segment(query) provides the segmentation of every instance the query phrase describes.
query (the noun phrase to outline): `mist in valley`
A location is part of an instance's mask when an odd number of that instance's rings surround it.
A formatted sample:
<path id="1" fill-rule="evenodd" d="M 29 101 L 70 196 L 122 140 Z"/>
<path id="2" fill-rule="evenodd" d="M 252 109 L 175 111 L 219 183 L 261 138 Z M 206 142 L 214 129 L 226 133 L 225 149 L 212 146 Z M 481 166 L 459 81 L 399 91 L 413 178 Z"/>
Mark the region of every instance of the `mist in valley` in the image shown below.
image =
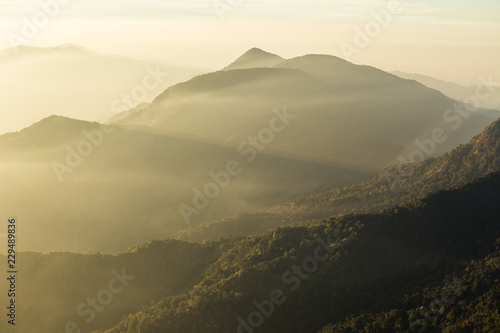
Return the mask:
<path id="1" fill-rule="evenodd" d="M 500 245 L 500 118 L 498 56 L 498 5 L 486 3 L 452 3 L 351 2 L 202 2 L 65 2 L 59 0 L 36 3 L 0 3 L 0 27 L 5 38 L 0 44 L 0 282 L 1 332 L 70 333 L 167 333 L 396 332 L 497 332 L 500 326 L 498 311 Z"/>

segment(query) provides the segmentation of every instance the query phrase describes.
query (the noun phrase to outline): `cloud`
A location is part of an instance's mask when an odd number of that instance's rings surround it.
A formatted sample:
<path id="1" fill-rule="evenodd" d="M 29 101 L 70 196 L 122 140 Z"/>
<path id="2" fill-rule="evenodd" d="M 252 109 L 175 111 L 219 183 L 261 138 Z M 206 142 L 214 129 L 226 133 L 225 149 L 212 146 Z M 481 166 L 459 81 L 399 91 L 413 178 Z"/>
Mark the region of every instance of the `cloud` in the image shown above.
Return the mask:
<path id="1" fill-rule="evenodd" d="M 232 20 L 256 21 L 269 20 L 277 21 L 294 20 L 309 21 L 327 23 L 348 23 L 357 24 L 361 21 L 370 18 L 370 13 L 387 7 L 389 0 L 363 0 L 357 1 L 343 0 L 241 0 L 226 17 Z M 60 16 L 68 18 L 79 18 L 83 19 L 100 18 L 104 19 L 119 18 L 144 18 L 160 20 L 213 20 L 218 18 L 212 4 L 216 1 L 232 3 L 228 0 L 171 0 L 167 1 L 151 0 L 72 0 L 62 7 Z M 401 0 L 406 12 L 400 17 L 402 21 L 407 20 L 412 23 L 417 22 L 424 24 L 462 24 L 469 24 L 474 21 L 479 24 L 492 23 L 499 23 L 500 6 L 498 2 L 487 0 L 456 0 L 452 1 L 444 0 L 439 2 L 427 0 Z M 40 9 L 40 4 L 55 0 L 0 0 L 0 18 L 12 20 L 19 20 L 24 17 L 28 17 Z"/>
<path id="2" fill-rule="evenodd" d="M 61 10 L 60 15 L 66 17 L 90 18 L 101 17 L 115 18 L 124 17 L 156 17 L 160 16 L 167 17 L 192 17 L 197 18 L 208 15 L 212 10 L 210 2 L 203 0 L 192 0 L 188 2 L 176 0 L 172 1 L 157 1 L 147 0 L 143 1 L 125 0 L 71 0 L 67 4 L 61 5 Z M 25 0 L 14 1 L 0 0 L 0 16 L 7 17 L 13 19 L 13 16 L 18 18 L 27 17 L 40 10 L 43 4 L 52 0 L 41 0 L 37 1 Z"/>

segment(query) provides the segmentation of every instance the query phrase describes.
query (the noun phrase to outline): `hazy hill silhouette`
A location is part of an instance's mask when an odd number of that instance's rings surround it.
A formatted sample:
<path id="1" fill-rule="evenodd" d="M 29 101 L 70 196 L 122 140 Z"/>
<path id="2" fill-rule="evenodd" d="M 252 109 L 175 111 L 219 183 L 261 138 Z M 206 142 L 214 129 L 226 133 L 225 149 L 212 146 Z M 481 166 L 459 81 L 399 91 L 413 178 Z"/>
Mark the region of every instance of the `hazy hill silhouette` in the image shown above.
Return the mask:
<path id="1" fill-rule="evenodd" d="M 468 97 L 475 96 L 478 86 L 466 86 L 451 82 L 443 81 L 429 76 L 418 74 L 411 74 L 399 71 L 394 71 L 393 74 L 406 79 L 414 80 L 423 84 L 430 88 L 438 90 L 449 97 L 457 100 L 462 101 Z M 490 87 L 482 87 L 479 91 L 484 94 L 486 90 L 494 89 L 491 96 L 481 102 L 481 106 L 485 108 L 490 108 L 496 110 L 500 110 L 500 86 L 494 87 L 488 86 Z M 483 78 L 487 81 L 487 76 Z"/>
<path id="2" fill-rule="evenodd" d="M 466 289 L 448 289 L 444 296 L 457 299 L 445 307 L 435 323 L 440 330 L 479 327 L 486 333 L 498 326 L 498 281 L 500 253 L 500 210 L 497 203 L 500 198 L 500 172 L 494 172 L 483 178 L 411 201 L 381 212 L 347 215 L 300 227 L 284 227 L 260 236 L 232 237 L 200 245 L 178 241 L 152 241 L 119 255 L 60 253 L 22 253 L 23 291 L 19 296 L 22 306 L 19 313 L 24 319 L 18 326 L 25 331 L 60 331 L 68 321 L 75 321 L 83 333 L 94 331 L 110 333 L 121 332 L 232 332 L 253 312 L 258 311 L 255 301 L 261 304 L 270 299 L 271 291 L 282 290 L 285 301 L 270 308 L 267 304 L 263 311 L 271 311 L 259 327 L 266 332 L 318 332 L 324 326 L 331 323 L 323 332 L 401 332 L 409 328 L 410 315 L 441 296 L 448 280 Z M 95 319 L 86 324 L 89 315 L 79 315 L 83 309 L 89 311 L 88 298 L 102 293 L 116 275 L 127 275 L 127 281 L 115 280 L 114 288 L 126 283 L 122 291 L 113 295 L 112 301 L 99 312 L 94 311 Z M 7 288 L 7 279 L 1 279 L 0 287 Z"/>
<path id="3" fill-rule="evenodd" d="M 52 250 L 95 251 L 118 252 L 160 236 L 166 237 L 186 227 L 188 222 L 193 225 L 243 211 L 256 211 L 310 193 L 317 193 L 339 184 L 346 185 L 364 178 L 364 173 L 344 167 L 331 167 L 267 154 L 264 150 L 251 163 L 235 149 L 166 135 L 150 128 L 116 126 L 112 132 L 98 124 L 53 115 L 19 132 L 0 136 L 0 179 L 3 185 L 0 190 L 1 214 L 17 214 L 24 227 L 22 249 L 42 251 Z M 230 160 L 240 164 L 241 173 L 227 180 L 227 176 L 216 176 L 225 171 Z M 200 202 L 197 214 L 191 213 L 187 222 L 178 207 L 183 204 L 195 209 L 195 198 Z M 216 196 L 196 195 L 196 188 L 203 193 L 220 193 Z M 215 189 L 215 176 L 221 185 Z M 209 190 L 205 190 L 206 184 L 214 184 Z"/>
<path id="4" fill-rule="evenodd" d="M 371 67 L 355 65 L 337 57 L 322 55 L 309 55 L 282 61 L 273 68 L 255 68 L 228 70 L 206 74 L 169 88 L 156 99 L 150 107 L 118 122 L 122 124 L 145 125 L 201 141 L 209 140 L 215 143 L 235 147 L 249 136 L 257 133 L 269 123 L 273 108 L 286 108 L 297 117 L 268 149 L 274 154 L 331 165 L 341 163 L 378 171 L 394 162 L 400 154 L 408 155 L 420 148 L 415 141 L 428 139 L 436 128 L 442 129 L 447 139 L 437 145 L 431 155 L 444 153 L 471 139 L 494 119 L 487 110 L 477 110 L 465 119 L 456 119 L 456 102 L 438 92 L 413 81 L 406 80 Z M 261 51 L 248 51 L 253 54 Z M 457 121 L 460 125 L 456 131 Z"/>
<path id="5" fill-rule="evenodd" d="M 396 165 L 390 167 L 368 181 L 356 185 L 336 188 L 320 194 L 308 196 L 278 205 L 266 211 L 250 214 L 241 214 L 216 221 L 189 228 L 178 233 L 177 237 L 181 239 L 200 242 L 209 239 L 215 239 L 229 235 L 246 235 L 263 233 L 275 227 L 290 224 L 304 224 L 312 221 L 342 214 L 365 212 L 387 208 L 405 201 L 422 196 L 435 191 L 442 190 L 454 185 L 458 185 L 486 175 L 491 172 L 500 169 L 500 120 L 497 120 L 469 142 L 440 157 L 430 159 L 418 164 Z"/>
<path id="6" fill-rule="evenodd" d="M 9 92 L 0 99 L 1 117 L 6 120 L 0 124 L 0 134 L 22 129 L 37 121 L 54 114 L 89 121 L 94 121 L 113 116 L 119 111 L 132 108 L 139 102 L 150 102 L 160 93 L 171 85 L 191 78 L 201 72 L 192 69 L 180 68 L 122 56 L 100 54 L 75 45 L 63 45 L 44 48 L 25 46 L 21 46 L 0 51 L 0 70 L 2 77 L 0 84 L 0 90 Z M 155 73 L 159 72 L 162 76 L 151 76 L 151 72 Z"/>

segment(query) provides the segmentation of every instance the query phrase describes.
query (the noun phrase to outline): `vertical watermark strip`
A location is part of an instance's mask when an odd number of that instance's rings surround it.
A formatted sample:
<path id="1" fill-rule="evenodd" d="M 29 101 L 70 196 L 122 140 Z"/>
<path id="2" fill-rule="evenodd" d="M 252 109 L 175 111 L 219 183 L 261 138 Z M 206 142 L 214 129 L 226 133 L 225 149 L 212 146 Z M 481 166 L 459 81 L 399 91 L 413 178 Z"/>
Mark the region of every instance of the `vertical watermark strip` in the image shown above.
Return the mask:
<path id="1" fill-rule="evenodd" d="M 16 218 L 9 218 L 7 226 L 7 268 L 6 272 L 8 284 L 8 288 L 7 292 L 8 300 L 7 312 L 8 324 L 15 326 L 17 318 L 17 310 L 16 310 L 18 306 L 16 297 L 17 289 L 17 263 L 16 259 L 17 241 L 17 222 Z"/>

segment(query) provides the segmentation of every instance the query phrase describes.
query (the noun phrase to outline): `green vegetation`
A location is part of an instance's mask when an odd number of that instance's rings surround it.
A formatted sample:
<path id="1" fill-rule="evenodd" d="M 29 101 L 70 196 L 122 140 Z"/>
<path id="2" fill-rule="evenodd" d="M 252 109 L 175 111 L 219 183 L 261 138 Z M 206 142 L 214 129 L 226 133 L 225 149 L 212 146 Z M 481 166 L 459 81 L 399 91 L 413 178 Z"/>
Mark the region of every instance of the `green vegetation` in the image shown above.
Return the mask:
<path id="1" fill-rule="evenodd" d="M 382 333 L 392 332 L 399 333 L 405 331 L 415 333 L 423 330 L 430 333 L 481 332 L 497 332 L 500 326 L 500 307 L 499 303 L 500 295 L 500 242 L 497 241 L 497 246 L 494 252 L 480 260 L 472 260 L 464 270 L 454 272 L 457 278 L 455 282 L 466 287 L 462 293 L 451 297 L 454 301 L 442 307 L 439 301 L 434 309 L 429 309 L 433 301 L 442 299 L 443 287 L 427 287 L 411 295 L 406 296 L 403 300 L 404 307 L 412 310 L 393 309 L 389 311 L 374 314 L 368 313 L 357 316 L 351 316 L 344 321 L 326 326 L 320 333 L 352 333 L 359 332 Z M 416 322 L 412 328 L 411 322 Z M 414 320 L 408 320 L 413 316 Z"/>
<path id="2" fill-rule="evenodd" d="M 269 333 L 290 332 L 398 332 L 409 329 L 412 316 L 437 298 L 444 285 L 444 280 L 457 281 L 468 287 L 457 301 L 444 308 L 434 323 L 427 328 L 431 332 L 489 331 L 498 325 L 498 295 L 500 235 L 500 170 L 479 179 L 416 199 L 377 213 L 349 214 L 301 226 L 284 226 L 262 235 L 231 237 L 199 244 L 180 241 L 154 241 L 119 255 L 59 253 L 21 253 L 23 293 L 19 297 L 19 318 L 23 318 L 23 330 L 31 332 L 62 332 L 66 323 L 74 321 L 83 333 L 94 332 L 119 333 L 234 332 L 242 322 L 250 323 L 249 315 L 257 311 L 256 302 L 269 316 L 263 316 L 257 331 Z M 452 177 L 458 182 L 477 172 L 483 172 L 498 162 L 491 158 L 498 149 L 498 122 L 468 144 L 443 159 L 441 166 L 461 165 L 462 176 Z M 76 312 L 79 306 L 108 286 L 114 270 L 123 269 L 135 279 L 89 322 Z M 271 311 L 266 301 L 273 298 L 277 290 L 282 293 Z M 424 164 L 415 167 L 414 177 L 418 176 Z M 1 281 L 0 288 L 5 289 L 7 281 Z M 333 246 L 324 245 L 328 239 Z"/>
<path id="3" fill-rule="evenodd" d="M 217 259 L 218 254 L 210 248 L 199 245 L 177 241 L 153 241 L 119 255 L 91 254 L 80 254 L 65 252 L 40 253 L 26 252 L 18 254 L 19 267 L 18 320 L 16 327 L 21 332 L 63 332 L 67 322 L 75 322 L 84 333 L 98 328 L 111 326 L 127 314 L 138 311 L 142 305 L 154 304 L 164 297 L 185 292 L 198 283 L 200 274 Z M 121 292 L 113 293 L 112 301 L 107 305 L 96 303 L 104 308 L 102 312 L 94 311 L 95 318 L 91 319 L 90 315 L 81 316 L 77 312 L 78 306 L 83 303 L 87 304 L 87 297 L 95 298 L 101 290 L 108 289 L 110 281 L 115 277 L 113 270 L 121 274 L 123 269 L 127 276 L 134 277 Z M 0 283 L 0 290 L 7 290 L 7 280 L 1 278 Z M 88 305 L 80 309 L 81 314 L 94 308 Z M 121 284 L 119 280 L 111 286 L 120 290 Z M 8 325 L 3 319 L 0 323 L 0 331 Z M 0 255 L 0 262 L 6 262 L 6 257 Z M 2 294 L 1 301 L 6 300 Z M 107 297 L 102 298 L 107 302 Z"/>
<path id="4" fill-rule="evenodd" d="M 301 227 L 285 227 L 264 235 L 241 238 L 230 238 L 205 244 L 220 253 L 219 259 L 204 271 L 202 281 L 185 294 L 167 297 L 154 305 L 145 307 L 138 313 L 130 315 L 105 333 L 140 332 L 236 332 L 239 317 L 245 318 L 256 309 L 252 303 L 266 301 L 274 289 L 282 289 L 287 300 L 276 308 L 264 321 L 258 332 L 317 332 L 330 322 L 347 331 L 353 325 L 359 325 L 351 332 L 401 332 L 410 320 L 403 315 L 431 302 L 442 288 L 444 279 L 452 281 L 454 277 L 469 287 L 439 320 L 441 327 L 494 327 L 498 322 L 498 303 L 495 298 L 498 292 L 500 228 L 500 211 L 497 204 L 500 197 L 500 171 L 450 191 L 442 191 L 379 213 L 350 215 Z M 340 246 L 293 290 L 294 283 L 285 283 L 282 276 L 294 265 L 298 265 L 314 255 L 318 237 L 325 239 L 329 234 Z M 329 326 L 324 332 L 336 332 L 337 326 Z"/>

